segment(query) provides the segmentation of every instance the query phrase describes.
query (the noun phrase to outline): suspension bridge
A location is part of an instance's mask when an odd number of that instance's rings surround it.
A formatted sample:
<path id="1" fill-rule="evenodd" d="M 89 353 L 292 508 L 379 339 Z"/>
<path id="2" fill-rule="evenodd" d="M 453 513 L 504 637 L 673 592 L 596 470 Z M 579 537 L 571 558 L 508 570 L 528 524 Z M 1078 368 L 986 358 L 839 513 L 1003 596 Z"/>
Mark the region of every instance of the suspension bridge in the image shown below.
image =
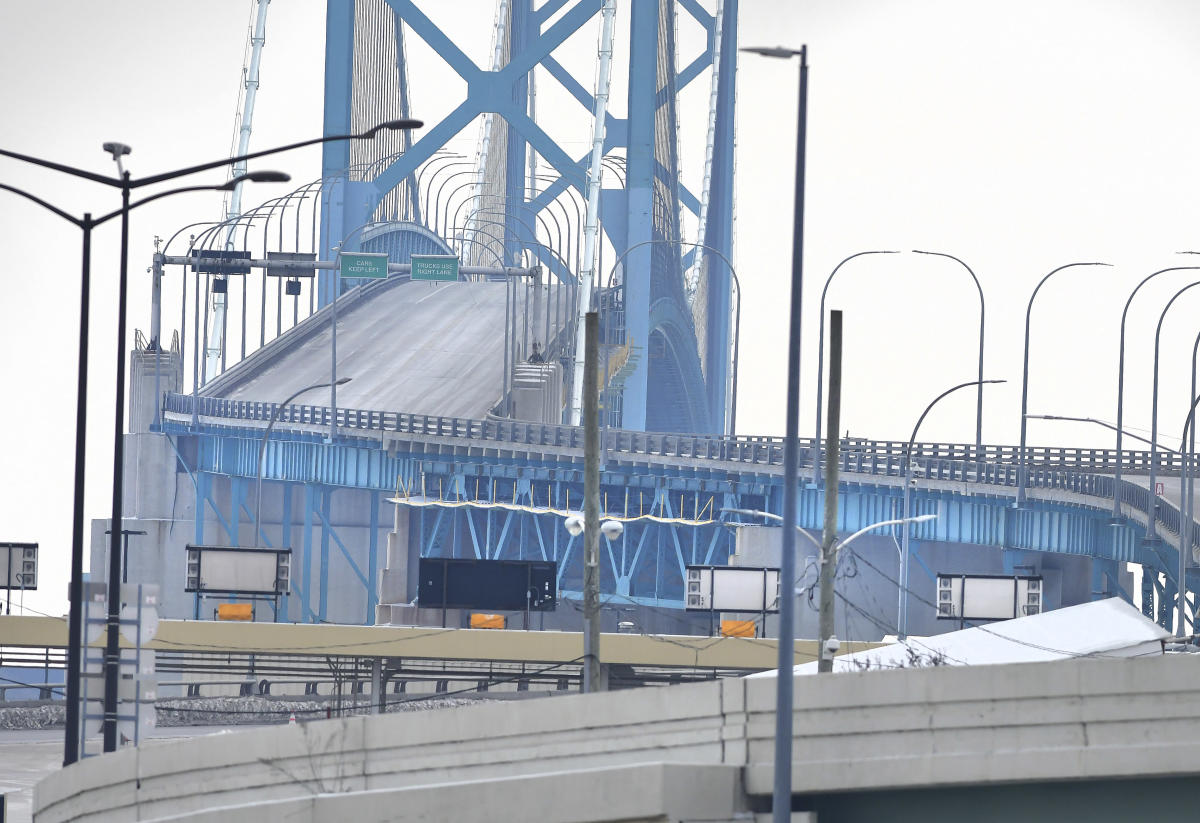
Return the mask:
<path id="1" fill-rule="evenodd" d="M 133 351 L 126 530 L 145 530 L 129 544 L 129 581 L 159 583 L 168 616 L 200 616 L 199 600 L 183 593 L 187 545 L 287 546 L 293 553 L 291 589 L 272 618 L 297 622 L 382 623 L 413 597 L 410 568 L 419 556 L 555 560 L 563 601 L 577 600 L 582 583 L 580 544 L 561 524 L 583 501 L 581 317 L 594 306 L 602 319 L 603 515 L 626 521 L 624 535 L 603 547 L 601 587 L 614 623 L 628 610 L 648 630 L 684 622 L 684 566 L 730 563 L 741 530 L 770 528 L 730 510 L 782 511 L 782 441 L 734 433 L 740 294 L 732 259 L 737 0 L 647 0 L 618 8 L 612 0 L 498 0 L 488 60 L 479 66 L 414 0 L 357 0 L 328 4 L 324 109 L 326 134 L 356 133 L 410 113 L 409 42 L 418 37 L 465 83 L 465 95 L 424 132 L 326 144 L 320 176 L 282 197 L 178 230 L 155 254 L 152 332 Z M 897 516 L 911 458 L 913 513 L 938 517 L 912 526 L 914 558 L 925 573 L 912 582 L 913 633 L 941 631 L 931 602 L 935 573 L 1036 572 L 1055 582 L 1049 606 L 1108 596 L 1139 597 L 1144 612 L 1167 626 L 1178 592 L 1178 552 L 1192 564 L 1200 539 L 1178 509 L 1135 481 L 1152 460 L 1144 451 L 1031 449 L 1024 478 L 1015 446 L 895 443 L 852 439 L 840 451 L 840 527 L 848 532 Z M 571 153 L 584 135 L 556 133 L 554 119 L 538 111 L 538 83 L 563 91 L 589 123 L 587 153 Z M 864 635 L 888 633 L 897 584 L 884 567 L 879 580 L 854 582 L 873 601 Z M 338 261 L 352 254 L 387 255 L 387 277 L 348 279 Z M 800 526 L 818 529 L 827 490 L 814 481 L 799 491 Z M 678 97 L 693 84 L 707 84 L 707 107 L 684 122 Z M 864 554 L 894 557 L 894 533 L 883 529 L 863 543 Z M 422 260 L 455 260 L 452 283 L 424 279 Z M 679 131 L 705 134 L 703 156 L 681 159 Z M 1179 456 L 1162 450 L 1153 456 L 1159 476 L 1179 475 Z M 809 472 L 823 457 L 820 443 L 805 439 L 800 448 Z M 451 141 L 474 129 L 474 156 L 452 150 Z M 101 573 L 105 537 L 94 528 L 93 573 Z M 1126 562 L 1142 566 L 1141 591 L 1134 593 Z M 311 384 L 313 391 L 283 407 L 282 399 Z M 704 32 L 682 43 L 681 23 Z M 583 41 L 596 43 L 588 61 L 578 55 Z M 164 282 L 180 297 L 164 302 Z M 262 57 L 257 26 L 253 65 Z"/>

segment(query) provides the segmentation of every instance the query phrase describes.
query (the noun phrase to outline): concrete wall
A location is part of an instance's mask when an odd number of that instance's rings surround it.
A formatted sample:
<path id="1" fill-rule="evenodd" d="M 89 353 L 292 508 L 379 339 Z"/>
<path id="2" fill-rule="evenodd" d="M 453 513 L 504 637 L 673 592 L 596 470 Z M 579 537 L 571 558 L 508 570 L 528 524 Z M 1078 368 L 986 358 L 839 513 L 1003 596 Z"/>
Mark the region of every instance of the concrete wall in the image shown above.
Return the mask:
<path id="1" fill-rule="evenodd" d="M 739 680 L 320 722 L 155 745 L 152 756 L 131 749 L 76 764 L 39 783 L 34 797 L 37 823 L 71 820 L 95 821 L 148 820 L 211 809 L 306 799 L 321 795 L 442 786 L 433 820 L 471 820 L 480 782 L 524 779 L 531 788 L 537 776 L 556 776 L 549 785 L 574 786 L 564 774 L 661 763 L 702 765 L 675 792 L 701 791 L 722 765 L 740 774 L 726 809 L 762 810 L 773 786 L 774 681 L 768 679 Z M 819 819 L 865 819 L 836 812 L 890 791 L 898 819 L 962 820 L 940 812 L 935 788 L 1029 786 L 1084 799 L 1111 781 L 1200 781 L 1200 718 L 1193 712 L 1191 690 L 1200 672 L 1200 655 L 1131 660 L 1079 660 L 1007 666 L 957 667 L 839 674 L 796 678 L 792 783 L 797 807 L 817 810 Z M 972 819 L 1060 820 L 1065 818 L 1000 806 Z M 527 792 L 499 792 L 497 803 L 536 803 Z M 551 802 L 534 808 L 579 810 L 560 790 Z M 592 816 L 529 817 L 523 819 L 610 820 L 605 806 Z M 495 820 L 522 819 L 508 805 L 492 806 Z M 1100 808 L 1091 820 L 1118 819 Z M 405 808 L 393 807 L 392 819 L 405 819 Z"/>

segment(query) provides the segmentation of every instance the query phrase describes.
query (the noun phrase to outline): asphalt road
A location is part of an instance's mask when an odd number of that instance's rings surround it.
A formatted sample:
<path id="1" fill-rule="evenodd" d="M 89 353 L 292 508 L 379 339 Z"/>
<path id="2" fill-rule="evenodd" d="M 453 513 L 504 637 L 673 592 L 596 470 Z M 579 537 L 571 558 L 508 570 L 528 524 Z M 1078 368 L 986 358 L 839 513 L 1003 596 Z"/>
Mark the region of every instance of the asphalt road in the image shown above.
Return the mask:
<path id="1" fill-rule="evenodd" d="M 400 283 L 369 298 L 351 302 L 338 313 L 337 375 L 353 379 L 336 390 L 339 407 L 482 419 L 500 398 L 503 389 L 505 325 L 515 312 L 518 335 L 545 343 L 545 306 L 532 309 L 528 318 L 524 315 L 525 288 L 515 288 L 515 308 L 507 308 L 506 284 L 491 282 Z M 206 392 L 236 400 L 281 401 L 299 387 L 328 381 L 331 371 L 331 316 L 327 308 L 309 321 L 314 332 L 291 346 L 282 347 L 267 364 L 250 358 L 213 384 Z M 300 397 L 298 403 L 328 405 L 329 390 Z M 551 331 L 556 300 L 565 311 L 566 290 L 551 289 Z"/>

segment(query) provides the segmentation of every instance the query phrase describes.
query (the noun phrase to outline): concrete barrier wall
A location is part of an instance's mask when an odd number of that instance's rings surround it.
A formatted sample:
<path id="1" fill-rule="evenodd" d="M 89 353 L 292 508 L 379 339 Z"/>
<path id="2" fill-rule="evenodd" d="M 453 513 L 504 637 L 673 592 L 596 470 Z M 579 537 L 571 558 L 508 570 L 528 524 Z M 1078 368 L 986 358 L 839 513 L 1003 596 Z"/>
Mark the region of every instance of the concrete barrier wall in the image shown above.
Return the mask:
<path id="1" fill-rule="evenodd" d="M 989 783 L 1200 774 L 1200 721 L 1191 692 L 1200 675 L 1200 655 L 1176 655 L 1134 659 L 1085 659 L 1015 665 L 953 666 L 796 678 L 792 790 L 797 793 L 824 793 Z M 773 782 L 774 689 L 756 687 L 761 679 L 752 679 L 747 694 L 746 789 L 752 794 L 770 794 Z"/>
<path id="2" fill-rule="evenodd" d="M 737 727 L 728 728 L 723 707 L 740 701 L 744 681 L 730 680 L 684 686 L 480 705 L 459 710 L 358 717 L 211 736 L 122 751 L 73 765 L 40 784 L 35 793 L 38 821 L 109 821 L 144 820 L 216 807 L 337 793 L 470 781 L 657 761 L 709 764 L 733 763 L 744 750 Z"/>
<path id="3" fill-rule="evenodd" d="M 775 683 L 768 679 L 736 680 L 395 715 L 360 717 L 213 736 L 124 751 L 79 763 L 44 780 L 35 790 L 38 823 L 71 820 L 96 821 L 145 820 L 205 810 L 331 794 L 455 784 L 658 762 L 732 766 L 741 770 L 747 796 L 771 794 Z M 1116 777 L 1200 774 L 1200 720 L 1191 708 L 1190 690 L 1200 674 L 1200 655 L 1130 660 L 1074 660 L 1050 663 L 867 672 L 796 678 L 793 787 L 800 794 L 1031 781 L 1108 779 Z"/>

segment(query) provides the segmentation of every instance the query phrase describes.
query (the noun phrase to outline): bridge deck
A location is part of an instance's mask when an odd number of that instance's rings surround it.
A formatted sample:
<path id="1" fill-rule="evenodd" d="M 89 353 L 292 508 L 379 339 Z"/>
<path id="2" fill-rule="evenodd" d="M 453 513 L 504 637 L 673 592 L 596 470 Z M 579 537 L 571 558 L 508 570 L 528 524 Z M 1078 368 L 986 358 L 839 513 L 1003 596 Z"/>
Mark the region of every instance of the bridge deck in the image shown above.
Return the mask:
<path id="1" fill-rule="evenodd" d="M 337 390 L 339 407 L 403 408 L 422 413 L 484 418 L 502 394 L 507 284 L 494 282 L 433 283 L 401 281 L 347 294 L 339 303 L 337 335 L 337 376 L 353 378 Z M 263 402 L 279 402 L 300 387 L 329 381 L 331 373 L 331 311 L 328 306 L 201 389 L 206 396 Z M 524 310 L 524 287 L 515 287 L 518 320 Z M 300 399 L 304 403 L 322 400 L 318 392 Z"/>

